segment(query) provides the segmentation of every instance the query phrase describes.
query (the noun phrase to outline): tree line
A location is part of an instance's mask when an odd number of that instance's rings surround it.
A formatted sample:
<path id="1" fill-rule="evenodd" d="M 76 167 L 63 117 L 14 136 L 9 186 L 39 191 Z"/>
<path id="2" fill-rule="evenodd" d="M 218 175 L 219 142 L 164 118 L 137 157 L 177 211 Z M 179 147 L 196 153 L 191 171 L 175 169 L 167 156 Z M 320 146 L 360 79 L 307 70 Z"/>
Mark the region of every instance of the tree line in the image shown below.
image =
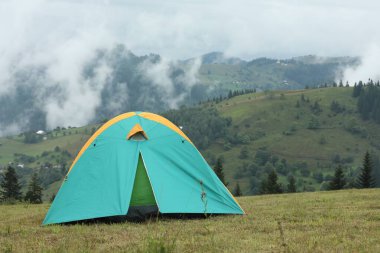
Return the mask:
<path id="1" fill-rule="evenodd" d="M 354 85 L 352 96 L 358 99 L 357 105 L 358 111 L 361 116 L 364 120 L 372 120 L 380 124 L 380 85 L 379 81 L 375 83 L 370 79 L 367 84 L 360 81 L 359 83 Z"/>
<path id="2" fill-rule="evenodd" d="M 364 157 L 362 166 L 356 180 L 355 187 L 359 189 L 366 188 L 374 188 L 376 185 L 376 180 L 374 176 L 374 166 L 369 152 L 366 152 Z M 288 184 L 285 191 L 283 186 L 277 181 L 277 174 L 274 170 L 269 173 L 267 178 L 262 181 L 260 193 L 263 194 L 270 194 L 287 192 L 291 193 L 296 191 L 295 182 L 294 177 L 290 176 L 288 179 Z M 347 185 L 342 165 L 338 165 L 335 170 L 334 176 L 330 182 L 329 181 L 328 190 L 339 190 L 345 188 Z"/>
<path id="3" fill-rule="evenodd" d="M 33 174 L 30 180 L 27 191 L 25 195 L 22 194 L 21 189 L 21 184 L 19 183 L 18 176 L 15 169 L 11 166 L 8 166 L 5 172 L 1 177 L 0 186 L 0 202 L 11 203 L 18 201 L 24 201 L 36 204 L 42 203 L 42 195 L 43 197 L 42 191 L 43 189 L 40 183 L 37 172 Z"/>
<path id="4" fill-rule="evenodd" d="M 293 193 L 297 192 L 296 181 L 294 176 L 289 176 L 287 185 L 282 185 L 278 180 L 278 175 L 275 169 L 272 169 L 265 178 L 261 181 L 259 194 L 266 194 Z M 376 187 L 376 179 L 374 175 L 374 165 L 370 153 L 367 151 L 364 156 L 362 166 L 358 175 L 355 184 L 355 188 L 361 189 L 366 188 L 372 188 Z M 329 183 L 327 190 L 338 190 L 346 188 L 347 186 L 346 176 L 345 176 L 343 167 L 341 165 L 337 165 L 334 175 L 332 179 Z M 215 165 L 213 169 L 215 173 L 224 185 L 227 186 L 228 184 L 225 179 L 223 169 L 223 158 L 218 158 Z M 236 183 L 233 193 L 236 196 L 243 196 L 239 183 Z"/>
<path id="5" fill-rule="evenodd" d="M 229 90 L 227 94 L 228 95 L 222 95 L 216 96 L 210 99 L 210 98 L 205 101 L 207 103 L 212 102 L 219 103 L 225 100 L 232 98 L 236 96 L 240 96 L 241 95 L 255 93 L 257 92 L 256 88 L 252 88 L 254 89 L 247 89 L 233 90 Z M 202 102 L 199 103 L 202 104 Z"/>
<path id="6" fill-rule="evenodd" d="M 182 129 L 189 137 L 195 144 L 199 149 L 205 149 L 214 141 L 219 138 L 223 138 L 228 135 L 227 133 L 228 129 L 232 122 L 232 118 L 226 118 L 221 116 L 218 111 L 214 108 L 206 108 L 201 106 L 199 107 L 191 107 L 193 108 L 182 107 L 177 110 L 170 110 L 164 113 L 163 116 L 182 128 Z"/>

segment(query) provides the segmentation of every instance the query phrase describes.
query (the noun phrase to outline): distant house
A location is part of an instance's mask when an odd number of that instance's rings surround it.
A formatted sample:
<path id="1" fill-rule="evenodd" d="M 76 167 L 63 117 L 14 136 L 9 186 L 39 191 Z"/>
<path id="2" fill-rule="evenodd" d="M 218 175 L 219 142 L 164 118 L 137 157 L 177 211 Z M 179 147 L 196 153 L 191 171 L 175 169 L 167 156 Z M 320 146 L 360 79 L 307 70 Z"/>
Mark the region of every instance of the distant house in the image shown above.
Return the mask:
<path id="1" fill-rule="evenodd" d="M 41 130 L 39 130 L 35 133 L 39 135 L 44 135 L 45 133 L 45 131 Z"/>

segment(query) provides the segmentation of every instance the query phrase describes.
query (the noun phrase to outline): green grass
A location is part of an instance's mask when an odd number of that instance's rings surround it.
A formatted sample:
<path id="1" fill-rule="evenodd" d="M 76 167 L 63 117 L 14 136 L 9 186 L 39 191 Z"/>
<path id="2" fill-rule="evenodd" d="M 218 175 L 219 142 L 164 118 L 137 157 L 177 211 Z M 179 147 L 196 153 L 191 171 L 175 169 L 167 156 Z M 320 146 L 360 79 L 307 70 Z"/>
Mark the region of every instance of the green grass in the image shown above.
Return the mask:
<path id="1" fill-rule="evenodd" d="M 197 220 L 161 220 L 142 223 L 101 224 L 64 226 L 56 225 L 41 227 L 41 223 L 48 209 L 48 205 L 0 205 L 0 251 L 7 252 L 189 252 L 380 252 L 380 189 L 370 190 L 349 190 L 326 192 L 268 195 L 237 198 L 247 214 L 242 216 L 220 216 Z"/>

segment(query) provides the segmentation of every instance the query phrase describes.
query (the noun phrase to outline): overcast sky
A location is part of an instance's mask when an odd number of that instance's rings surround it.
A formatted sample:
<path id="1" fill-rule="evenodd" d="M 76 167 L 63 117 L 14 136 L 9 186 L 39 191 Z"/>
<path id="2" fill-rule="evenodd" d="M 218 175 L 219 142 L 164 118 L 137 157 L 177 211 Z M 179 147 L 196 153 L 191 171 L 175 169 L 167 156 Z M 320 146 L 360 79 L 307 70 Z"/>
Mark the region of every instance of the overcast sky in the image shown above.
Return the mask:
<path id="1" fill-rule="evenodd" d="M 325 56 L 362 55 L 371 47 L 380 44 L 379 20 L 380 1 L 337 1 L 325 0 L 319 1 L 271 0 L 259 1 L 249 0 L 219 1 L 215 0 L 201 1 L 148 1 L 144 0 L 134 1 L 111 0 L 105 1 L 90 0 L 86 1 L 70 0 L 2 0 L 0 4 L 0 53 L 19 53 L 25 50 L 45 51 L 58 44 L 63 45 L 73 40 L 82 40 L 84 44 L 93 39 L 92 44 L 106 47 L 115 42 L 121 42 L 137 54 L 158 53 L 173 59 L 181 59 L 191 57 L 212 51 L 222 51 L 228 54 L 248 59 L 263 56 L 281 58 L 310 54 Z"/>
<path id="2" fill-rule="evenodd" d="M 51 86 L 58 85 L 61 93 L 56 94 L 47 100 L 44 96 L 33 98 L 46 114 L 48 127 L 73 125 L 80 126 L 89 122 L 93 117 L 101 101 L 101 92 L 106 86 L 106 79 L 112 75 L 112 69 L 105 63 L 96 69 L 94 77 L 90 80 L 83 80 L 82 70 L 95 55 L 96 49 L 109 49 L 119 42 L 138 55 L 156 53 L 164 56 L 162 61 L 154 67 L 146 67 L 145 73 L 156 85 L 165 86 L 165 91 L 170 91 L 172 84 L 169 79 L 167 70 L 171 60 L 190 58 L 214 51 L 221 51 L 230 56 L 240 57 L 246 60 L 259 57 L 284 58 L 312 54 L 322 56 L 360 56 L 363 62 L 357 69 L 344 69 L 344 81 L 349 80 L 351 84 L 359 80 L 380 79 L 380 43 L 379 20 L 380 1 L 376 0 L 353 1 L 309 0 L 300 1 L 292 0 L 233 0 L 228 1 L 208 0 L 187 1 L 183 0 L 149 1 L 103 0 L 0 0 L 0 96 L 6 95 L 10 97 L 17 95 L 16 85 L 29 85 L 36 89 L 46 90 Z M 37 76 L 39 82 L 26 80 L 21 83 L 15 79 L 15 72 L 30 67 L 43 66 L 45 70 L 45 76 Z M 11 125 L 4 125 L 0 124 L 0 134 L 18 133 L 24 124 L 17 122 Z M 187 74 L 188 86 L 194 85 L 200 65 L 199 59 Z M 174 108 L 181 96 L 175 98 L 170 92 L 165 96 L 172 97 Z M 120 92 L 122 99 L 128 99 L 128 90 Z"/>

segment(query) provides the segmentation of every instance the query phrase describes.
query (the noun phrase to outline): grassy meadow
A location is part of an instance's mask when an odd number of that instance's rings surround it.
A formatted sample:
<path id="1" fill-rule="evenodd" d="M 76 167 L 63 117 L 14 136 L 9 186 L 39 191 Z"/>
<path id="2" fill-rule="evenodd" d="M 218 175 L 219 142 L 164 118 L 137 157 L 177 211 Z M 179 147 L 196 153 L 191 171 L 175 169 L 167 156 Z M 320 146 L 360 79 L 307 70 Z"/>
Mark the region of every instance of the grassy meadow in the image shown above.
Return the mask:
<path id="1" fill-rule="evenodd" d="M 35 205 L 22 204 L 12 205 L 0 205 L 0 251 L 5 252 L 380 252 L 380 188 L 369 190 L 349 190 L 322 192 L 254 196 L 250 197 L 239 197 L 238 201 L 246 212 L 244 216 L 220 216 L 195 220 L 162 219 L 140 223 L 99 224 L 81 225 L 54 225 L 42 227 L 41 223 L 48 209 L 49 204 Z"/>

